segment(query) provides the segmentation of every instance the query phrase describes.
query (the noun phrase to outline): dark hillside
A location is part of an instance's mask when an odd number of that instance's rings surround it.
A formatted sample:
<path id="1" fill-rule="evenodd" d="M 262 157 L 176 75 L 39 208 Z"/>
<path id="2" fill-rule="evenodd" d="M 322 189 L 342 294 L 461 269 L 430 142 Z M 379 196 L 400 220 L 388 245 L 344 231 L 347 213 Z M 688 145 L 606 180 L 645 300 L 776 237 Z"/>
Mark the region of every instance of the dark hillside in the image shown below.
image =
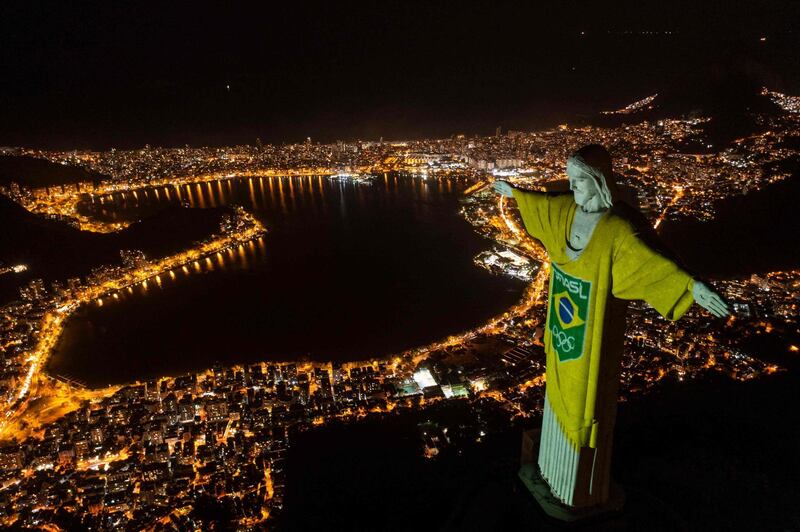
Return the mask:
<path id="1" fill-rule="evenodd" d="M 0 185 L 7 185 L 13 182 L 31 188 L 36 188 L 92 181 L 96 183 L 108 177 L 104 175 L 75 166 L 57 164 L 49 161 L 28 156 L 0 156 Z"/>

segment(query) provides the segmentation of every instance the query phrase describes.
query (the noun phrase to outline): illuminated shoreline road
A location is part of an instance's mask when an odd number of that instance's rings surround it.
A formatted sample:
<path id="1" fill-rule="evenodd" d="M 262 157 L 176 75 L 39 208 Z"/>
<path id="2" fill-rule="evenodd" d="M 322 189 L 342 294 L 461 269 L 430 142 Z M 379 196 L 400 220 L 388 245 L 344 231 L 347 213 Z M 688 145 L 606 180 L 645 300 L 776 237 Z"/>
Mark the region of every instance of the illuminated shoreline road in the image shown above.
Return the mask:
<path id="1" fill-rule="evenodd" d="M 16 426 L 23 420 L 31 399 L 49 395 L 63 399 L 66 392 L 81 396 L 81 391 L 62 383 L 62 389 L 56 392 L 44 370 L 47 361 L 58 342 L 67 318 L 82 305 L 94 301 L 101 305 L 104 297 L 110 297 L 122 290 L 140 284 L 146 287 L 148 282 L 160 282 L 160 276 L 171 273 L 176 269 L 194 264 L 199 260 L 260 237 L 266 229 L 252 216 L 240 211 L 238 215 L 245 221 L 246 228 L 235 234 L 218 237 L 212 241 L 122 274 L 97 285 L 86 287 L 72 298 L 43 316 L 36 346 L 25 359 L 30 365 L 21 384 L 14 395 L 15 399 L 0 422 L 0 440 L 21 434 Z M 382 358 L 403 360 L 406 368 L 410 370 L 421 362 L 433 351 L 462 344 L 483 334 L 494 334 L 504 331 L 509 320 L 526 314 L 539 303 L 541 294 L 550 273 L 544 250 L 534 243 L 509 215 L 505 206 L 505 198 L 498 196 L 498 216 L 495 225 L 507 227 L 504 237 L 512 237 L 518 241 L 519 250 L 542 265 L 532 282 L 528 284 L 519 302 L 480 326 L 447 338 Z M 80 191 L 51 194 L 51 201 L 31 203 L 24 207 L 40 214 L 58 214 L 76 218 L 82 230 L 103 233 L 118 231 L 121 224 L 99 222 L 77 214 L 77 205 L 80 200 Z M 220 179 L 232 179 L 260 175 L 255 173 L 239 172 L 180 178 L 173 181 L 162 179 L 145 184 L 146 187 L 187 185 Z M 94 196 L 123 192 L 135 192 L 140 187 L 113 186 L 100 186 L 93 192 Z M 86 391 L 82 394 L 98 398 L 113 394 L 119 385 Z M 301 171 L 260 171 L 265 177 L 280 178 L 289 175 L 307 175 Z M 464 193 L 471 194 L 485 188 L 485 182 L 479 182 Z M 323 168 L 307 171 L 308 175 L 318 175 Z"/>
<path id="2" fill-rule="evenodd" d="M 223 172 L 167 178 L 160 178 L 123 183 L 115 182 L 104 182 L 94 187 L 84 183 L 60 189 L 56 187 L 40 188 L 33 191 L 31 198 L 21 202 L 23 206 L 32 213 L 64 217 L 75 221 L 81 230 L 102 233 L 116 232 L 126 227 L 130 223 L 110 222 L 100 222 L 78 212 L 78 207 L 82 194 L 87 194 L 92 198 L 100 198 L 120 193 L 132 193 L 152 187 L 173 187 L 177 190 L 181 186 L 238 179 L 249 177 L 264 177 L 272 179 L 279 179 L 300 176 L 323 176 L 334 175 L 336 171 L 326 168 L 304 168 L 300 169 L 256 169 L 248 171 Z"/>
<path id="3" fill-rule="evenodd" d="M 36 346 L 27 356 L 25 360 L 29 365 L 24 377 L 12 396 L 12 402 L 7 409 L 3 420 L 0 421 L 0 439 L 8 438 L 7 429 L 14 421 L 24 415 L 30 400 L 44 380 L 41 373 L 58 341 L 63 330 L 63 326 L 68 317 L 83 305 L 92 301 L 99 301 L 102 305 L 102 298 L 138 284 L 146 286 L 149 281 L 160 283 L 160 276 L 189 265 L 197 264 L 199 260 L 230 249 L 262 236 L 265 231 L 264 226 L 250 214 L 240 210 L 237 214 L 240 226 L 235 234 L 220 235 L 195 247 L 157 261 L 143 265 L 128 271 L 124 270 L 117 276 L 82 288 L 67 301 L 45 313 L 42 318 Z"/>
<path id="4" fill-rule="evenodd" d="M 160 283 L 160 276 L 195 263 L 199 260 L 259 237 L 263 234 L 265 228 L 254 218 L 240 209 L 238 214 L 242 221 L 237 230 L 196 247 L 83 289 L 75 297 L 44 315 L 37 344 L 28 356 L 29 369 L 4 419 L 0 421 L 0 440 L 27 435 L 20 427 L 29 425 L 34 427 L 43 425 L 42 419 L 26 419 L 27 406 L 32 399 L 48 396 L 63 400 L 71 396 L 99 399 L 114 393 L 120 386 L 89 390 L 76 389 L 63 383 L 58 391 L 54 391 L 51 378 L 42 371 L 62 331 L 65 319 L 82 305 L 94 300 L 102 306 L 102 298 L 115 295 L 119 291 L 140 283 L 146 287 L 148 281 Z M 543 247 L 530 237 L 509 212 L 507 198 L 497 195 L 496 213 L 484 218 L 490 230 L 488 236 L 475 225 L 475 229 L 499 244 L 513 249 L 541 265 L 531 282 L 527 285 L 519 302 L 479 326 L 428 344 L 376 359 L 351 362 L 344 366 L 373 365 L 379 360 L 394 360 L 394 366 L 408 375 L 435 351 L 462 345 L 482 335 L 493 335 L 505 332 L 513 319 L 534 314 L 532 310 L 544 304 L 542 297 L 549 279 L 549 260 Z M 81 193 L 77 188 L 75 192 L 60 192 L 45 202 L 42 198 L 25 206 L 41 214 L 56 214 L 70 216 L 76 213 Z M 88 219 L 78 221 L 82 230 L 104 232 L 119 230 L 118 224 L 103 223 Z M 658 219 L 656 227 L 683 195 L 681 186 L 674 186 L 675 194 Z M 466 190 L 465 195 L 483 193 L 491 178 L 485 178 Z M 115 185 L 97 188 L 108 194 L 114 192 L 134 192 L 140 188 Z M 174 180 L 158 180 L 158 186 L 186 185 L 195 184 L 190 178 L 185 177 Z M 518 386 L 521 390 L 544 383 L 543 373 Z M 228 179 L 245 177 L 254 173 L 227 173 L 221 178 Z M 287 174 L 296 175 L 302 174 L 273 171 L 268 177 L 279 179 Z M 501 401 L 497 391 L 480 392 Z M 219 174 L 201 176 L 201 182 L 210 181 Z M 36 416 L 43 411 L 60 411 L 51 407 L 38 409 Z M 330 363 L 314 362 L 315 367 L 330 367 Z M 359 410 L 351 413 L 359 417 L 366 415 L 366 411 Z M 484 195 L 482 201 L 493 202 L 494 198 Z M 143 186 L 156 186 L 155 182 Z"/>
<path id="5" fill-rule="evenodd" d="M 403 358 L 410 358 L 411 365 L 415 366 L 425 359 L 430 352 L 458 345 L 475 338 L 479 335 L 502 332 L 505 328 L 504 322 L 513 318 L 528 314 L 531 309 L 541 303 L 541 295 L 549 278 L 549 264 L 543 249 L 534 242 L 517 224 L 508 214 L 505 205 L 505 197 L 498 196 L 498 209 L 500 213 L 494 226 L 505 226 L 510 234 L 519 240 L 518 249 L 533 260 L 539 262 L 541 266 L 533 280 L 527 286 L 520 302 L 506 310 L 501 315 L 495 316 L 479 327 L 467 331 L 427 345 L 407 350 L 397 355 Z M 480 185 L 467 190 L 475 193 L 486 185 Z"/>

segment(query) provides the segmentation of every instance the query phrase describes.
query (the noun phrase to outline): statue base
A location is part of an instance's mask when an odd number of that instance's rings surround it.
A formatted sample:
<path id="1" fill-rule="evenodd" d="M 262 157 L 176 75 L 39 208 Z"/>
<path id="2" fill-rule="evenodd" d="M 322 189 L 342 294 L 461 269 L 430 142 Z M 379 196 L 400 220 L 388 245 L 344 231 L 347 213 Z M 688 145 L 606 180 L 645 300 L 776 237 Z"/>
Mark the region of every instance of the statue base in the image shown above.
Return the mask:
<path id="1" fill-rule="evenodd" d="M 609 500 L 603 504 L 585 507 L 574 507 L 566 505 L 552 495 L 550 488 L 545 479 L 541 477 L 537 463 L 541 429 L 532 429 L 523 433 L 522 446 L 521 467 L 517 475 L 527 490 L 536 501 L 539 507 L 552 521 L 567 526 L 580 526 L 616 517 L 622 514 L 625 501 L 625 496 L 621 487 L 612 480 Z"/>

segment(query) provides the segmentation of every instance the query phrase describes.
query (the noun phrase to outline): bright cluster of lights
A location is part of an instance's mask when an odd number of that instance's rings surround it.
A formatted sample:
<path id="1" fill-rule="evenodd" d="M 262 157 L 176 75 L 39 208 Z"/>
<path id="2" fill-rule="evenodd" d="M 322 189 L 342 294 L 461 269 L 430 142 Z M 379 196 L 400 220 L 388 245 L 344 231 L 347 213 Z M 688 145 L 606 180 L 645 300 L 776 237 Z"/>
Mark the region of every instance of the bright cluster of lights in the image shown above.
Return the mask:
<path id="1" fill-rule="evenodd" d="M 658 95 L 657 93 L 635 102 L 621 109 L 612 111 L 604 111 L 600 114 L 608 115 L 629 114 L 645 109 L 650 109 L 652 103 Z"/>
<path id="2" fill-rule="evenodd" d="M 414 380 L 421 389 L 428 387 L 437 385 L 436 381 L 429 370 L 427 368 L 423 368 L 414 373 L 413 378 Z"/>
<path id="3" fill-rule="evenodd" d="M 775 91 L 771 91 L 764 87 L 761 92 L 761 94 L 770 98 L 774 103 L 782 108 L 782 109 L 791 113 L 800 113 L 800 96 L 791 96 Z"/>

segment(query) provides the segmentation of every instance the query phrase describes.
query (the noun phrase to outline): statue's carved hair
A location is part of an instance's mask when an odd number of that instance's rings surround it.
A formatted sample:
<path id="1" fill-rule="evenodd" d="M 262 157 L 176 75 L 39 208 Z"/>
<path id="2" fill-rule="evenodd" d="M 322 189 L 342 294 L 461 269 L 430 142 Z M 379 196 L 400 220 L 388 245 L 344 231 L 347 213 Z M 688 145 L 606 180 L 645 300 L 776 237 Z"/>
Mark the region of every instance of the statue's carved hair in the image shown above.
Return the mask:
<path id="1" fill-rule="evenodd" d="M 580 155 L 586 163 L 600 171 L 605 178 L 608 189 L 612 197 L 616 201 L 619 197 L 619 192 L 612 166 L 612 160 L 610 155 L 606 148 L 599 144 L 589 144 L 577 150 L 574 155 Z"/>
<path id="2" fill-rule="evenodd" d="M 631 198 L 634 202 L 625 198 L 627 194 L 617 186 L 617 180 L 612 168 L 612 159 L 606 148 L 598 144 L 589 144 L 576 151 L 575 155 L 581 156 L 585 162 L 601 172 L 606 180 L 606 184 L 614 201 L 613 209 L 616 214 L 631 223 L 640 239 L 644 241 L 649 246 L 679 265 L 685 270 L 690 271 L 675 252 L 664 244 L 652 226 L 652 222 L 647 219 L 636 207 L 635 197 Z"/>

